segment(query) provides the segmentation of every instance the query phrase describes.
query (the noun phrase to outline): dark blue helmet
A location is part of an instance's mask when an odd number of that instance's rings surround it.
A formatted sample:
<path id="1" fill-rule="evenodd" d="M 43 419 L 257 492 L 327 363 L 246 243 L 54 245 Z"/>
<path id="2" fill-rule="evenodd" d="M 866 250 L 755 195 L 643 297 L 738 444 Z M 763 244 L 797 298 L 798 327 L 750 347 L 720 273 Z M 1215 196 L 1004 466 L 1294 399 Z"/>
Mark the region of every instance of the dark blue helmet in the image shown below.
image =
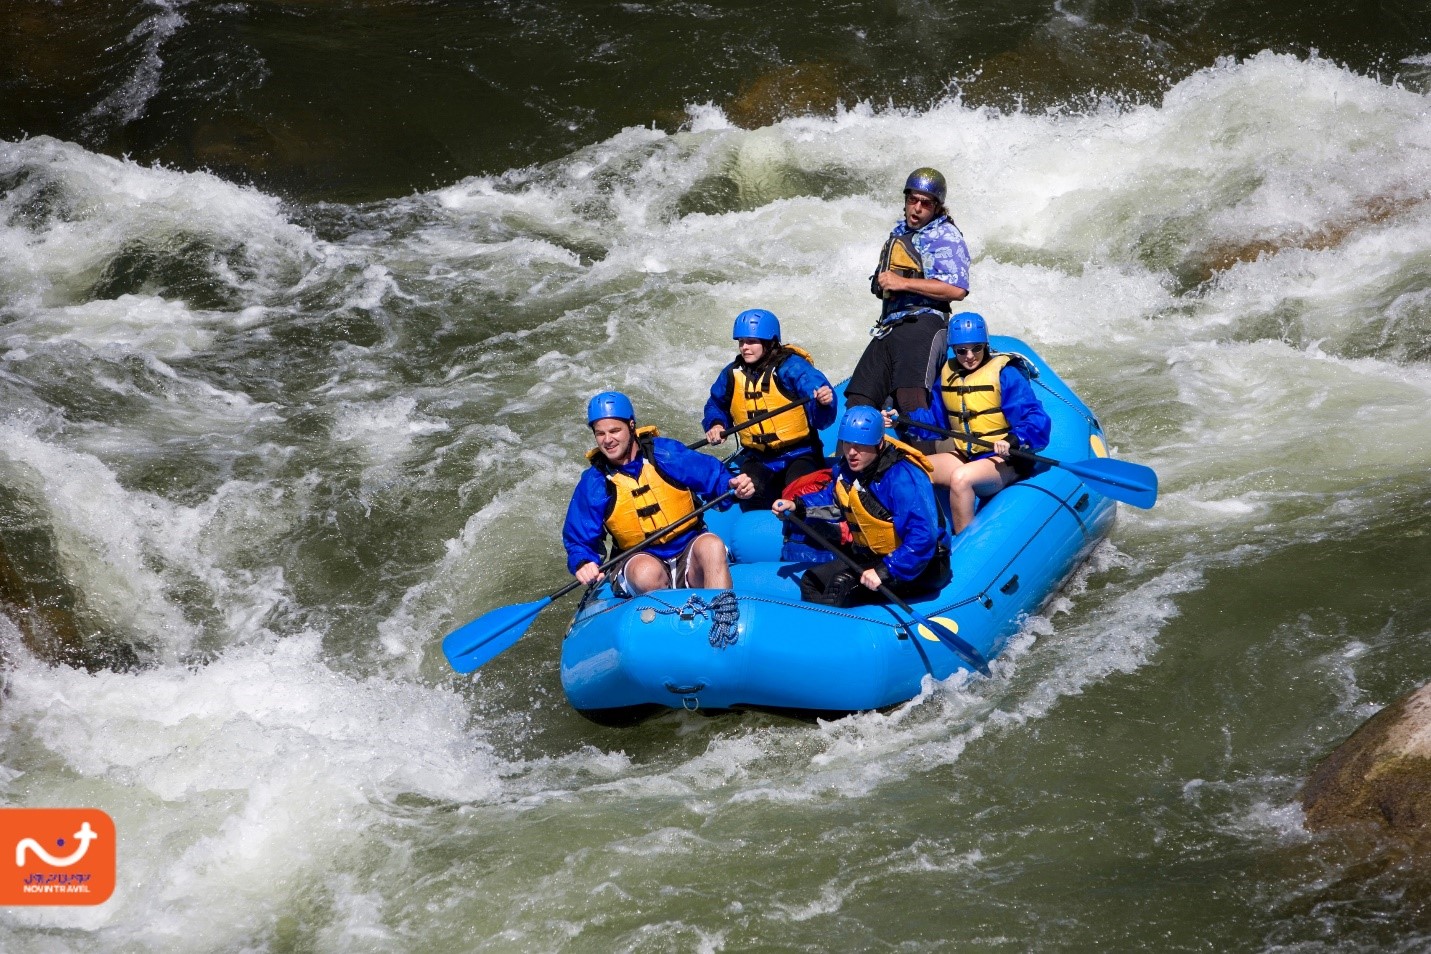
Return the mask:
<path id="1" fill-rule="evenodd" d="M 910 174 L 907 178 L 903 192 L 907 194 L 912 191 L 926 194 L 932 196 L 941 206 L 945 204 L 947 192 L 947 184 L 944 176 L 937 170 L 930 167 L 921 167 Z"/>
<path id="2" fill-rule="evenodd" d="M 882 443 L 885 428 L 882 415 L 878 409 L 865 405 L 848 407 L 843 417 L 838 434 L 838 439 L 843 442 L 876 447 Z"/>
<path id="3" fill-rule="evenodd" d="M 592 426 L 601 419 L 611 418 L 629 421 L 634 426 L 636 417 L 633 405 L 627 396 L 619 392 L 609 391 L 600 393 L 590 399 L 587 409 L 588 426 Z"/>
<path id="4" fill-rule="evenodd" d="M 778 340 L 781 335 L 780 325 L 776 315 L 766 309 L 748 309 L 738 314 L 734 322 L 732 337 L 736 341 L 742 338 L 755 338 L 765 340 Z"/>

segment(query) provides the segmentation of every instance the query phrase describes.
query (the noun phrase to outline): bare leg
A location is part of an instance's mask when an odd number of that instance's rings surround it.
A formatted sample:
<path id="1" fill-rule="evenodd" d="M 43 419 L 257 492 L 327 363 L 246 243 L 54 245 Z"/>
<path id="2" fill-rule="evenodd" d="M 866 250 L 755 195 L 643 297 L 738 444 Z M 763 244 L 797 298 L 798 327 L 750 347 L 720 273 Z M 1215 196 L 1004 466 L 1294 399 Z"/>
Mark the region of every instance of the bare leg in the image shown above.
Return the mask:
<path id="1" fill-rule="evenodd" d="M 926 456 L 933 468 L 931 479 L 934 484 L 948 488 L 952 485 L 953 475 L 965 462 L 954 454 L 946 452 L 935 453 Z"/>
<path id="2" fill-rule="evenodd" d="M 902 387 L 896 389 L 894 393 L 895 405 L 902 415 L 907 415 L 916 410 L 921 410 L 929 407 L 931 393 L 928 389 L 921 387 Z"/>
<path id="3" fill-rule="evenodd" d="M 964 530 L 973 520 L 976 497 L 990 497 L 1017 480 L 1017 475 L 1013 468 L 1005 462 L 996 462 L 991 458 L 983 458 L 963 465 L 954 470 L 949 483 L 950 502 L 953 531 L 956 535 Z"/>
<path id="4" fill-rule="evenodd" d="M 692 588 L 730 589 L 732 584 L 727 558 L 726 547 L 720 537 L 713 533 L 704 533 L 695 540 L 691 548 L 686 576 Z"/>
<path id="5" fill-rule="evenodd" d="M 625 565 L 625 577 L 628 588 L 634 595 L 670 587 L 670 577 L 666 565 L 660 560 L 646 553 L 638 553 L 630 558 Z"/>
<path id="6" fill-rule="evenodd" d="M 953 488 L 955 483 L 955 476 L 966 463 L 963 459 L 952 453 L 942 452 L 926 456 L 933 468 L 931 480 L 935 485 L 949 489 L 950 511 L 955 523 L 955 534 L 961 528 L 957 522 L 958 506 Z"/>

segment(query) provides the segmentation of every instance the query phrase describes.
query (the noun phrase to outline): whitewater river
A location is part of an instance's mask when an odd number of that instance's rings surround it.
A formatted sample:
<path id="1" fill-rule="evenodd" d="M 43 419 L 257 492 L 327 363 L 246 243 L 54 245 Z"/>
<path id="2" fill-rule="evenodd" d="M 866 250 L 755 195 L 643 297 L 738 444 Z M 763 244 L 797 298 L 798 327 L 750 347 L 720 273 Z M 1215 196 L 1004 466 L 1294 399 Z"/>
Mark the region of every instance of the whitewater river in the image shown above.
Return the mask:
<path id="1" fill-rule="evenodd" d="M 7 952 L 266 951 L 1415 951 L 1431 946 L 1431 877 L 1389 845 L 1304 831 L 1298 789 L 1314 763 L 1371 714 L 1431 675 L 1431 103 L 1424 60 L 1390 80 L 1313 55 L 1266 52 L 1189 71 L 1152 102 L 999 112 L 954 98 L 915 108 L 856 103 L 741 129 L 719 105 L 690 105 L 683 126 L 630 125 L 537 162 L 361 203 L 306 200 L 207 172 L 126 159 L 43 134 L 0 142 L 0 526 L 10 559 L 51 612 L 1 616 L 0 799 L 6 806 L 101 806 L 119 830 L 119 887 L 103 906 L 0 909 L 0 948 Z M 537 598 L 565 583 L 560 518 L 590 442 L 582 411 L 591 392 L 621 388 L 664 433 L 690 441 L 738 310 L 767 307 L 833 377 L 854 366 L 877 308 L 866 283 L 906 172 L 939 166 L 974 256 L 971 307 L 1036 347 L 1101 416 L 1116 456 L 1156 468 L 1163 487 L 1155 510 L 1122 509 L 1112 538 L 982 679 L 956 675 L 895 710 L 812 724 L 770 716 L 673 713 L 628 730 L 592 726 L 567 708 L 558 681 L 559 644 L 575 602 L 550 607 L 516 646 L 469 678 L 452 675 L 438 647 L 441 635 L 488 609 Z"/>

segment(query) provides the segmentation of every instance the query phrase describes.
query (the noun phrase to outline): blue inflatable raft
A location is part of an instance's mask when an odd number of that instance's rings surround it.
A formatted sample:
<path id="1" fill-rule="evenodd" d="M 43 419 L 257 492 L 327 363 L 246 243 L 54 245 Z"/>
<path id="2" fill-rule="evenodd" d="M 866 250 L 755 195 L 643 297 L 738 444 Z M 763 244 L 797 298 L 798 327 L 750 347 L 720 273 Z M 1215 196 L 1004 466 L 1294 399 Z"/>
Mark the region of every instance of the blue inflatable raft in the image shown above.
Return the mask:
<path id="1" fill-rule="evenodd" d="M 662 707 L 713 710 L 752 708 L 803 714 L 831 715 L 892 706 L 916 696 L 926 675 L 942 680 L 967 665 L 932 634 L 914 629 L 900 610 L 888 605 L 836 608 L 801 601 L 797 579 L 810 564 L 780 562 L 781 524 L 772 513 L 731 511 L 707 514 L 707 524 L 725 539 L 731 551 L 734 590 L 663 590 L 628 599 L 616 598 L 605 583 L 588 591 L 563 642 L 561 680 L 571 706 L 600 722 L 629 722 Z M 972 525 L 951 541 L 952 582 L 935 597 L 911 603 L 917 612 L 943 624 L 992 661 L 1029 615 L 1038 612 L 1112 529 L 1117 504 L 1064 468 L 1043 468 L 983 503 Z M 1052 419 L 1052 442 L 1042 455 L 1056 460 L 1079 461 L 1107 455 L 1101 427 L 1089 409 L 1026 343 L 995 335 L 992 347 L 1025 355 L 1039 373 L 1032 385 Z M 833 453 L 833 434 L 826 432 L 826 453 Z"/>

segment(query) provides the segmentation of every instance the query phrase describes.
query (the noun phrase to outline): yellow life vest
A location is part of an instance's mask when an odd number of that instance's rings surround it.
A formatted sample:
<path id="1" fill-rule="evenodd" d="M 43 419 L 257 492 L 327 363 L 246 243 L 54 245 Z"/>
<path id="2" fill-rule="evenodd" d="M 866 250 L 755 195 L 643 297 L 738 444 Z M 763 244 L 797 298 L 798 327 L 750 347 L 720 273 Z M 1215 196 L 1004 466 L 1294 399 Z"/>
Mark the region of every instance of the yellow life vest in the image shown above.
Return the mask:
<path id="1" fill-rule="evenodd" d="M 883 248 L 875 275 L 871 277 L 871 291 L 885 300 L 891 300 L 895 294 L 878 287 L 877 277 L 880 272 L 888 270 L 904 278 L 922 279 L 926 277 L 922 256 L 913 243 L 913 231 L 897 235 L 890 235 Z M 950 303 L 920 297 L 928 308 L 949 314 L 951 310 Z"/>
<path id="2" fill-rule="evenodd" d="M 733 428 L 741 425 L 751 418 L 800 399 L 798 395 L 790 395 L 781 388 L 775 373 L 790 355 L 782 354 L 759 375 L 751 376 L 744 364 L 738 360 L 731 368 L 732 380 L 730 411 Z M 739 432 L 738 439 L 742 448 L 768 454 L 780 453 L 799 444 L 811 442 L 811 431 L 805 405 L 799 405 Z M 783 351 L 811 361 L 809 353 L 794 345 L 780 345 Z"/>
<path id="3" fill-rule="evenodd" d="M 887 241 L 881 254 L 880 271 L 889 270 L 905 278 L 925 278 L 922 259 L 912 242 L 912 233 L 906 233 L 898 236 L 891 236 Z"/>
<path id="4" fill-rule="evenodd" d="M 877 458 L 865 472 L 854 476 L 861 481 L 861 486 L 846 485 L 845 474 L 835 481 L 835 496 L 848 524 L 855 546 L 882 557 L 896 550 L 901 542 L 894 525 L 893 515 L 867 487 L 902 458 L 920 467 L 929 477 L 933 475 L 933 467 L 923 454 L 908 444 L 886 437 Z"/>
<path id="5" fill-rule="evenodd" d="M 613 467 L 597 448 L 587 453 L 588 460 L 605 474 L 613 489 L 608 501 L 604 524 L 620 552 L 641 543 L 648 535 L 692 513 L 698 506 L 695 495 L 690 489 L 669 478 L 656 466 L 652 439 L 659 434 L 657 428 L 648 426 L 637 429 L 636 438 L 642 457 L 642 467 L 638 476 L 633 478 Z M 663 543 L 677 535 L 699 527 L 701 520 L 688 522 L 654 542 Z"/>
<path id="6" fill-rule="evenodd" d="M 1002 410 L 999 376 L 1001 371 L 1010 361 L 1012 356 L 1008 354 L 995 354 L 978 369 L 961 376 L 947 362 L 942 372 L 941 383 L 944 405 L 952 430 L 965 437 L 976 437 L 990 442 L 1007 438 L 1010 426 Z M 990 448 L 964 440 L 958 443 L 959 452 L 964 458 L 990 452 Z"/>

